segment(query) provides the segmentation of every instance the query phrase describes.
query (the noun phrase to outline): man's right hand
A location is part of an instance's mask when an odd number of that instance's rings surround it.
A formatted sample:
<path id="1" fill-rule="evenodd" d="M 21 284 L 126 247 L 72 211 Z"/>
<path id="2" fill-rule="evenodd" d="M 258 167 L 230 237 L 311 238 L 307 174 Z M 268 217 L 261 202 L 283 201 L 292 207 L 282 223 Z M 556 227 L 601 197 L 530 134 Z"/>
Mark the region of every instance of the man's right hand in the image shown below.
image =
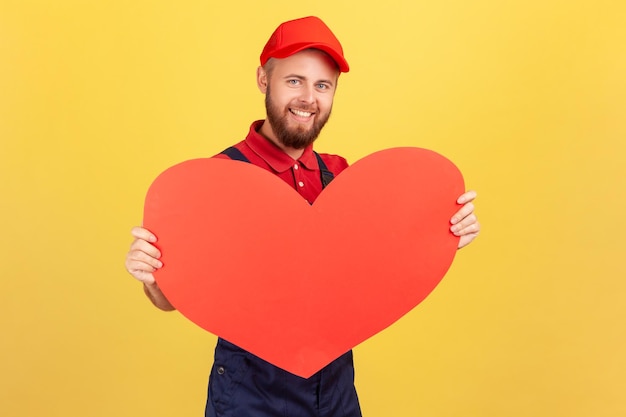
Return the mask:
<path id="1" fill-rule="evenodd" d="M 162 267 L 162 263 L 159 259 L 161 255 L 160 251 L 152 244 L 156 242 L 156 236 L 146 229 L 141 227 L 135 227 L 130 231 L 134 239 L 127 255 L 125 265 L 128 272 L 135 278 L 145 284 L 154 284 L 155 280 L 153 274 L 158 268 Z"/>
<path id="2" fill-rule="evenodd" d="M 144 291 L 155 306 L 163 310 L 167 311 L 175 309 L 163 294 L 157 284 L 154 277 L 153 272 L 162 267 L 163 263 L 158 259 L 162 256 L 160 252 L 153 244 L 157 241 L 156 236 L 146 229 L 141 227 L 135 227 L 130 231 L 134 239 L 127 255 L 125 265 L 127 270 L 134 278 L 143 283 Z"/>

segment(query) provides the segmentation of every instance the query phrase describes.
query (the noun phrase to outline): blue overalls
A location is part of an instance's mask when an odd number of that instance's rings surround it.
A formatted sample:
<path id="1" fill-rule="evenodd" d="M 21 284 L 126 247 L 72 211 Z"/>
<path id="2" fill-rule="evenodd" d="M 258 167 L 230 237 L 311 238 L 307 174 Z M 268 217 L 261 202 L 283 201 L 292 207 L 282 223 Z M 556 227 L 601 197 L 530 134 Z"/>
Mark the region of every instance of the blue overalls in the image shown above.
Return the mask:
<path id="1" fill-rule="evenodd" d="M 297 376 L 279 368 L 219 337 L 215 352 L 214 363 L 210 375 L 205 417 L 362 417 L 357 395 L 354 385 L 354 372 L 352 351 L 347 352 L 307 379 Z M 333 174 L 327 168 L 320 156 L 316 153 L 321 173 L 323 188 L 333 179 Z M 234 159 L 249 162 L 243 153 L 232 147 L 222 152 Z"/>

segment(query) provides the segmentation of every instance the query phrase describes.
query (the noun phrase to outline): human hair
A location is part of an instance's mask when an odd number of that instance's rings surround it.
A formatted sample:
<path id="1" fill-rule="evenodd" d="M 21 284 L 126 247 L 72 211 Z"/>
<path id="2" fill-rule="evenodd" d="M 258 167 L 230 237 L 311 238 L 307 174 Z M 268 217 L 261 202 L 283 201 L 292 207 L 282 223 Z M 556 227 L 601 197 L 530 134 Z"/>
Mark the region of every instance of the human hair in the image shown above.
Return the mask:
<path id="1" fill-rule="evenodd" d="M 275 65 L 275 58 L 269 58 L 268 60 L 263 67 L 263 68 L 267 75 L 268 79 L 270 78 L 274 69 Z"/>

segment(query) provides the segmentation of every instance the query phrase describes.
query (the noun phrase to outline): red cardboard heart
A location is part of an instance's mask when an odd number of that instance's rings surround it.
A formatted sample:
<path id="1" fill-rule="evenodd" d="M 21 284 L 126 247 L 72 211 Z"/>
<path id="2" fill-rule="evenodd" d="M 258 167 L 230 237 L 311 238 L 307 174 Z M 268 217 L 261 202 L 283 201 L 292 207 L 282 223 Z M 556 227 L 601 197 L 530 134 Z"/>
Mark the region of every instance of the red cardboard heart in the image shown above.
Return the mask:
<path id="1" fill-rule="evenodd" d="M 390 325 L 416 306 L 435 288 L 449 268 L 457 249 L 458 239 L 449 230 L 449 220 L 459 207 L 455 200 L 463 193 L 463 179 L 457 168 L 448 160 L 434 152 L 417 148 L 393 148 L 369 155 L 346 169 L 325 189 L 312 206 L 288 185 L 268 171 L 250 164 L 220 159 L 195 159 L 173 166 L 161 174 L 150 187 L 145 201 L 144 226 L 157 235 L 164 265 L 155 275 L 161 290 L 181 313 L 201 327 L 296 375 L 308 377 L 342 354 Z"/>

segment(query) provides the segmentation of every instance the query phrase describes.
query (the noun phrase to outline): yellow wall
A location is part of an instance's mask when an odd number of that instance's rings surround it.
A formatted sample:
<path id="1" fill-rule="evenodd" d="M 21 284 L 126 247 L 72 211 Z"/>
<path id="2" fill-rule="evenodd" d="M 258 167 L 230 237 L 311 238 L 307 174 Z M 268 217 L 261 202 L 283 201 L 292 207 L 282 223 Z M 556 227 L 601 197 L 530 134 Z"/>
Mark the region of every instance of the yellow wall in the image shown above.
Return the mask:
<path id="1" fill-rule="evenodd" d="M 624 265 L 626 219 L 626 4 L 621 0 L 393 1 L 372 5 L 321 0 L 308 6 L 290 1 L 250 2 L 179 1 L 1 1 L 0 13 L 0 416 L 198 416 L 202 413 L 214 339 L 178 315 L 162 313 L 151 307 L 123 266 L 131 226 L 140 223 L 144 191 L 160 171 L 182 160 L 213 154 L 243 137 L 252 119 L 263 117 L 263 96 L 256 90 L 254 75 L 260 50 L 277 23 L 308 14 L 319 14 L 340 37 L 353 70 L 341 78 L 333 116 L 319 143 L 319 150 L 345 155 L 352 162 L 378 149 L 407 145 L 431 148 L 454 160 L 465 174 L 467 185 L 480 191 L 478 210 L 484 230 L 478 242 L 460 253 L 443 283 L 423 304 L 391 328 L 356 349 L 357 381 L 365 416 L 566 417 L 611 417 L 626 415 L 626 269 Z"/>

